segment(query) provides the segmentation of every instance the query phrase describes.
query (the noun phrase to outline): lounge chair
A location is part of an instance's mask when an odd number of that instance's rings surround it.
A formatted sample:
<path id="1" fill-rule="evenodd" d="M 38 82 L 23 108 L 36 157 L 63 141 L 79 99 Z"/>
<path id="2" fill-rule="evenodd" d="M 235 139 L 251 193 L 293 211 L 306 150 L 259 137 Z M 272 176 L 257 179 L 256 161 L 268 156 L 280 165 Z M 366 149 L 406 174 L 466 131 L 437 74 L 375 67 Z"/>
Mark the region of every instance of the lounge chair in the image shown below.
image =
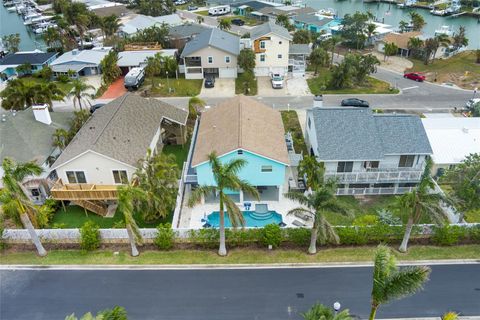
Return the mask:
<path id="1" fill-rule="evenodd" d="M 312 220 L 312 217 L 307 214 L 300 212 L 295 212 L 294 214 L 296 217 L 301 219 L 305 221 L 309 221 Z"/>
<path id="2" fill-rule="evenodd" d="M 307 226 L 303 223 L 297 220 L 295 220 L 291 223 L 295 226 L 300 227 L 305 227 Z"/>

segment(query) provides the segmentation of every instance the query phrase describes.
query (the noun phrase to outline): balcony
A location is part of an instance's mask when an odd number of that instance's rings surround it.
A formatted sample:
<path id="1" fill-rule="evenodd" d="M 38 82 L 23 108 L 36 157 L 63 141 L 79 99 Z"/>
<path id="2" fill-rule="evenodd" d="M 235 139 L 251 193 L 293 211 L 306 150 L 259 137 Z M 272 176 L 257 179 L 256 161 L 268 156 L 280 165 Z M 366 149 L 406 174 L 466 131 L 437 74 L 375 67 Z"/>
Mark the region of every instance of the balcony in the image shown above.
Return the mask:
<path id="1" fill-rule="evenodd" d="M 423 173 L 423 170 L 404 170 L 402 167 L 402 170 L 382 170 L 376 171 L 348 172 L 344 173 L 338 172 L 326 172 L 324 176 L 326 180 L 333 179 L 337 181 L 337 183 L 343 184 L 344 183 L 370 183 L 393 182 L 400 182 L 419 181 Z"/>
<path id="2" fill-rule="evenodd" d="M 383 195 L 402 194 L 410 192 L 414 190 L 414 187 L 401 187 L 393 188 L 386 187 L 382 188 L 341 188 L 337 189 L 336 194 L 339 195 Z"/>
<path id="3" fill-rule="evenodd" d="M 50 191 L 51 197 L 57 200 L 68 200 L 72 201 L 81 200 L 114 200 L 118 198 L 117 185 L 107 185 L 85 184 L 63 184 L 60 178 L 55 184 Z"/>

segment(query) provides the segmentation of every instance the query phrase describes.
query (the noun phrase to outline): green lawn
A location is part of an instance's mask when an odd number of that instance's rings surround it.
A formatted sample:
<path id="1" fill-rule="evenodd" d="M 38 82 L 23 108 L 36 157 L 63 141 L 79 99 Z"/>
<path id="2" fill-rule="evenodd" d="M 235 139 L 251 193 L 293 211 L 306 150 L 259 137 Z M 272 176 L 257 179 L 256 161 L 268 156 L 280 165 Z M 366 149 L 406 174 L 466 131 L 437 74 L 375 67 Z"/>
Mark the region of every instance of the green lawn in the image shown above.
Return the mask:
<path id="1" fill-rule="evenodd" d="M 205 10 L 201 11 L 196 11 L 193 13 L 204 16 L 208 16 L 209 14 L 208 15 L 208 10 Z"/>
<path id="2" fill-rule="evenodd" d="M 170 78 L 167 82 L 167 78 L 154 77 L 155 88 L 151 89 L 151 85 L 152 83 L 151 78 L 147 78 L 143 86 L 139 90 L 149 89 L 151 96 L 172 97 L 180 97 L 189 96 L 191 97 L 199 95 L 200 93 L 203 81 L 202 79 L 190 79 L 178 78 L 180 79 Z M 171 90 L 169 91 L 169 86 Z"/>
<path id="3" fill-rule="evenodd" d="M 367 77 L 367 82 L 361 85 L 357 85 L 353 87 L 349 88 L 339 89 L 327 89 L 330 77 L 331 77 L 330 70 L 327 68 L 320 68 L 316 77 L 307 80 L 310 90 L 314 95 L 321 94 L 394 94 L 400 92 L 396 89 L 390 91 L 390 84 L 386 82 L 376 79 L 372 77 Z"/>
<path id="4" fill-rule="evenodd" d="M 480 209 L 478 210 L 471 210 L 465 213 L 465 220 L 469 223 L 480 223 Z"/>
<path id="5" fill-rule="evenodd" d="M 21 79 L 26 82 L 24 83 L 31 84 L 38 84 L 42 83 L 47 84 L 45 83 L 51 82 L 41 78 L 37 78 L 30 76 L 27 77 L 22 77 Z M 59 88 L 66 94 L 68 94 L 72 88 L 73 86 L 71 82 L 64 83 L 57 81 L 52 81 L 55 83 L 56 83 Z"/>
<path id="6" fill-rule="evenodd" d="M 224 20 L 225 19 L 231 22 L 234 19 L 240 19 L 244 21 L 246 26 L 247 25 L 250 26 L 254 26 L 259 24 L 261 23 L 257 20 L 252 18 L 248 18 L 243 16 L 237 15 L 233 15 L 235 16 L 229 16 L 222 18 L 218 19 L 220 20 Z"/>
<path id="7" fill-rule="evenodd" d="M 286 132 L 291 131 L 294 142 L 294 148 L 297 153 L 302 153 L 305 155 L 309 155 L 308 150 L 306 145 L 301 127 L 299 121 L 297 112 L 292 110 L 293 111 L 281 111 L 282 120 Z"/>
<path id="8" fill-rule="evenodd" d="M 257 80 L 253 74 L 253 73 L 244 72 L 244 73 L 239 74 L 237 78 L 235 80 L 235 93 L 238 94 L 244 94 L 250 96 L 252 96 L 257 95 L 258 91 Z"/>
<path id="9" fill-rule="evenodd" d="M 88 211 L 85 215 L 85 211 L 82 207 L 76 206 L 66 206 L 66 212 L 61 208 L 55 214 L 50 225 L 65 228 L 77 228 L 82 226 L 86 221 L 93 221 L 101 228 L 112 228 L 117 223 L 121 222 L 123 219 L 123 215 L 117 211 L 113 218 L 105 218 Z M 139 214 L 134 215 L 139 227 L 152 228 L 156 227 L 160 223 L 167 222 L 171 222 L 173 212 L 169 217 L 149 223 L 145 222 Z"/>
<path id="10" fill-rule="evenodd" d="M 425 65 L 422 60 L 412 59 L 413 67 L 405 71 L 410 72 L 412 71 L 425 73 L 425 75 L 428 81 L 434 81 L 437 77 L 437 82 L 441 83 L 445 82 L 449 83 L 453 83 L 465 89 L 472 89 L 477 86 L 480 81 L 480 64 L 476 64 L 476 56 L 474 51 L 466 51 L 447 59 L 436 60 L 432 63 Z"/>
<path id="11" fill-rule="evenodd" d="M 218 256 L 215 250 L 206 251 L 202 250 L 143 251 L 142 250 L 140 256 L 132 258 L 126 250 L 121 250 L 117 256 L 111 251 L 104 250 L 91 252 L 83 252 L 79 250 L 51 250 L 46 257 L 40 258 L 33 252 L 16 252 L 0 254 L 0 264 L 6 265 L 10 264 L 49 265 L 67 264 L 76 265 L 84 264 L 101 265 L 124 265 L 128 264 L 139 265 L 159 264 L 163 265 L 180 264 L 260 264 L 283 263 L 321 263 L 344 262 L 372 262 L 375 247 L 346 247 L 331 249 L 320 249 L 317 255 L 310 255 L 303 251 L 297 250 L 287 250 L 279 249 L 271 251 L 256 249 L 236 249 L 230 250 L 228 256 L 224 257 Z M 480 251 L 480 245 L 464 245 L 462 246 L 443 247 L 427 246 L 410 246 L 407 254 L 401 254 L 395 251 L 394 252 L 398 260 L 405 261 L 451 259 L 477 259 Z"/>
<path id="12" fill-rule="evenodd" d="M 165 145 L 163 146 L 162 153 L 169 154 L 173 154 L 176 158 L 176 162 L 179 169 L 181 172 L 183 165 L 183 163 L 187 160 L 190 143 L 191 142 L 187 142 L 184 146 L 180 145 Z"/>

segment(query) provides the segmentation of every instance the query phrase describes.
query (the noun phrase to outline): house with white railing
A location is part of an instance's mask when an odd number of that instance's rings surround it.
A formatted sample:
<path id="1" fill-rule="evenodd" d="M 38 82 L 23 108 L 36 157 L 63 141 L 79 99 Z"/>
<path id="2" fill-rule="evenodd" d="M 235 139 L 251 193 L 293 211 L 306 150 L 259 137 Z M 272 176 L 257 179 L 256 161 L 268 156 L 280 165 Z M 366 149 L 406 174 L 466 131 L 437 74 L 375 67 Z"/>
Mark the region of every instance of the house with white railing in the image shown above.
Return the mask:
<path id="1" fill-rule="evenodd" d="M 433 153 L 430 144 L 420 118 L 416 115 L 398 114 L 376 114 L 369 108 L 341 107 L 323 107 L 321 97 L 315 97 L 314 108 L 307 111 L 306 124 L 306 138 L 311 154 L 316 156 L 317 160 L 324 163 L 325 167 L 324 179 L 336 179 L 338 186 L 337 195 L 354 195 L 401 194 L 410 191 L 416 187 L 420 181 L 427 159 Z"/>

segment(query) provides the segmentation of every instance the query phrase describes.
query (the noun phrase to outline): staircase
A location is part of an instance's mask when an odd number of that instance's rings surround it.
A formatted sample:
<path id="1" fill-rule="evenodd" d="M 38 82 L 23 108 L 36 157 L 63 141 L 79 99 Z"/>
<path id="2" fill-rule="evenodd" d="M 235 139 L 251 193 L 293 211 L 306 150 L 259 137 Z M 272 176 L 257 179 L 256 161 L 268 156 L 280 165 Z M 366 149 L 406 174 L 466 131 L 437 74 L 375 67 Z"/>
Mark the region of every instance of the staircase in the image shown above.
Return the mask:
<path id="1" fill-rule="evenodd" d="M 75 204 L 84 208 L 101 216 L 105 217 L 109 212 L 109 206 L 106 204 L 100 201 L 90 200 L 75 200 L 74 202 Z"/>

